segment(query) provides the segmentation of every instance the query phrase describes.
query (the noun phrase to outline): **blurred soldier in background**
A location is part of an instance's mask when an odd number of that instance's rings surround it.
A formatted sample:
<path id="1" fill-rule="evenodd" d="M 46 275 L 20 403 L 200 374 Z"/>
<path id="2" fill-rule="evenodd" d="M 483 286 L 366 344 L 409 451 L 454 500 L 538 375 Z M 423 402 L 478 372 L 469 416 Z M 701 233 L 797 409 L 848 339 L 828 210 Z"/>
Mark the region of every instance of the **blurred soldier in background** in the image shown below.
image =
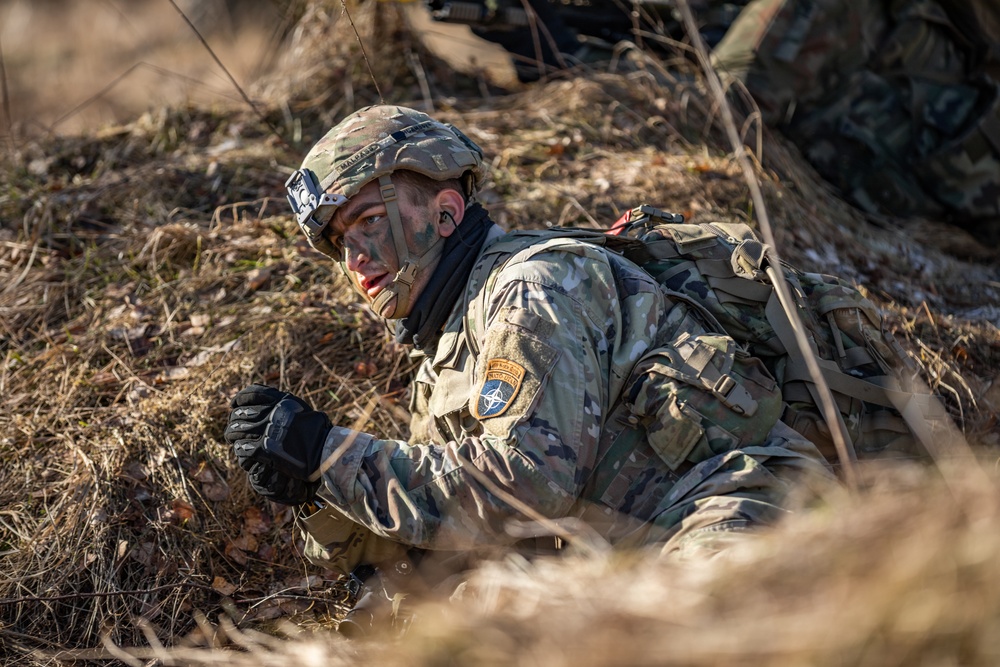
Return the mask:
<path id="1" fill-rule="evenodd" d="M 987 245 L 1000 245 L 1000 9 L 997 0 L 755 0 L 751 1 L 689 0 L 717 68 L 732 81 L 740 81 L 754 98 L 765 123 L 786 135 L 825 179 L 837 186 L 845 198 L 867 212 L 947 221 L 962 226 Z M 521 0 L 485 3 L 481 0 L 432 0 L 428 3 L 440 20 L 470 22 L 477 34 L 501 44 L 513 54 L 519 75 L 523 81 L 537 80 L 539 72 L 612 59 L 614 43 L 622 39 L 662 48 L 652 35 L 659 34 L 681 41 L 687 40 L 670 2 L 641 1 L 631 5 L 599 0 L 583 4 L 533 1 L 534 21 L 527 19 Z"/>
<path id="2" fill-rule="evenodd" d="M 951 221 L 990 245 L 1000 244 L 1000 102 L 996 77 L 1000 72 L 1000 4 L 993 0 L 754 0 L 743 11 L 712 54 L 716 67 L 744 84 L 760 108 L 765 123 L 779 129 L 794 142 L 822 176 L 838 187 L 846 198 L 866 211 Z"/>
<path id="3" fill-rule="evenodd" d="M 662 544 L 665 554 L 715 553 L 736 535 L 781 517 L 789 491 L 806 475 L 830 476 L 816 447 L 780 421 L 782 394 L 757 358 L 736 354 L 732 338 L 706 330 L 702 320 L 686 303 L 669 299 L 650 275 L 615 252 L 584 241 L 535 232 L 502 232 L 475 198 L 485 170 L 481 149 L 458 130 L 411 109 L 376 105 L 350 115 L 319 141 L 287 183 L 289 200 L 312 246 L 338 261 L 353 285 L 378 316 L 394 322 L 396 339 L 424 358 L 411 389 L 411 437 L 405 442 L 336 426 L 300 399 L 271 387 L 253 385 L 235 395 L 225 436 L 255 490 L 274 501 L 305 506 L 301 520 L 311 561 L 345 574 L 370 564 L 405 577 L 457 554 L 481 554 L 510 546 L 544 527 L 524 528 L 533 519 L 581 519 L 614 545 Z"/>

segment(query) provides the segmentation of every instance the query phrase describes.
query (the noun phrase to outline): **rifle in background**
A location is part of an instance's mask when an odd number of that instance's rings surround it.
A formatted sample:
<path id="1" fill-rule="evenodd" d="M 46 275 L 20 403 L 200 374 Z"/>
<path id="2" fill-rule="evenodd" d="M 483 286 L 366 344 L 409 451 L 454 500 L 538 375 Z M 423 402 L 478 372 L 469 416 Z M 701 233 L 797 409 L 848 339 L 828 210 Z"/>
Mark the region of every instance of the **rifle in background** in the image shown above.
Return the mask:
<path id="1" fill-rule="evenodd" d="M 519 77 L 524 82 L 536 80 L 544 68 L 556 70 L 582 63 L 611 58 L 615 44 L 626 41 L 657 50 L 665 50 L 666 40 L 685 41 L 685 34 L 673 0 L 427 0 L 425 4 L 434 20 L 469 25 L 476 35 L 499 44 L 512 54 Z M 694 0 L 692 4 L 700 20 L 702 35 L 710 47 L 717 43 L 748 1 L 724 2 L 717 0 Z"/>

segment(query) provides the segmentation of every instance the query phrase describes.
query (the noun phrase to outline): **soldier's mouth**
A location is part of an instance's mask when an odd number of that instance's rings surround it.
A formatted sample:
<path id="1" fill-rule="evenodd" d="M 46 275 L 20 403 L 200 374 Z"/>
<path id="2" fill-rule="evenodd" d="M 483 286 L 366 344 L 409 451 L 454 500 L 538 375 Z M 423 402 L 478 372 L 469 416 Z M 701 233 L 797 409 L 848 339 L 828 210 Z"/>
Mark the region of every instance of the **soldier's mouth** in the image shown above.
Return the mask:
<path id="1" fill-rule="evenodd" d="M 384 289 L 386 280 L 389 276 L 388 272 L 370 277 L 361 277 L 360 282 L 362 288 L 370 299 L 373 299 Z"/>

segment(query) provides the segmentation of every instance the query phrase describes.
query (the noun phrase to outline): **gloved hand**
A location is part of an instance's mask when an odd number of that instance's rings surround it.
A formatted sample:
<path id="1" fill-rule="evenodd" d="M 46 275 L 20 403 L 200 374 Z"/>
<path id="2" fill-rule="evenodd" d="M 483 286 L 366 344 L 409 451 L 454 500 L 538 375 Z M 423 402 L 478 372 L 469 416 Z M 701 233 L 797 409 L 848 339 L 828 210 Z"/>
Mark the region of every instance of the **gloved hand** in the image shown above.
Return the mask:
<path id="1" fill-rule="evenodd" d="M 292 505 L 310 501 L 320 485 L 320 481 L 309 481 L 309 477 L 319 466 L 323 446 L 332 424 L 325 414 L 314 410 L 300 398 L 268 386 L 255 384 L 239 392 L 231 402 L 232 411 L 223 437 L 232 445 L 240 466 L 247 471 L 251 486 L 261 495 L 277 502 Z"/>

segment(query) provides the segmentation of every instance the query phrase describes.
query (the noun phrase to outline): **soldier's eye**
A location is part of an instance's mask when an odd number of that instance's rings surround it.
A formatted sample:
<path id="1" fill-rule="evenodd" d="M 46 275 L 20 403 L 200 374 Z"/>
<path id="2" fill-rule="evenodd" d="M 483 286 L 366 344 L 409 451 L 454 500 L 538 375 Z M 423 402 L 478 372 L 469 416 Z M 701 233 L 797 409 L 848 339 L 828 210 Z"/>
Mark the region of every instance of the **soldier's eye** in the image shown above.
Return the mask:
<path id="1" fill-rule="evenodd" d="M 336 250 L 340 251 L 344 251 L 344 242 L 343 235 L 334 233 L 332 232 L 330 227 L 327 227 L 323 232 L 324 237 L 333 245 Z"/>
<path id="2" fill-rule="evenodd" d="M 376 224 L 385 217 L 381 215 L 371 215 L 365 217 L 361 219 L 361 224 L 365 226 L 370 226 Z"/>

